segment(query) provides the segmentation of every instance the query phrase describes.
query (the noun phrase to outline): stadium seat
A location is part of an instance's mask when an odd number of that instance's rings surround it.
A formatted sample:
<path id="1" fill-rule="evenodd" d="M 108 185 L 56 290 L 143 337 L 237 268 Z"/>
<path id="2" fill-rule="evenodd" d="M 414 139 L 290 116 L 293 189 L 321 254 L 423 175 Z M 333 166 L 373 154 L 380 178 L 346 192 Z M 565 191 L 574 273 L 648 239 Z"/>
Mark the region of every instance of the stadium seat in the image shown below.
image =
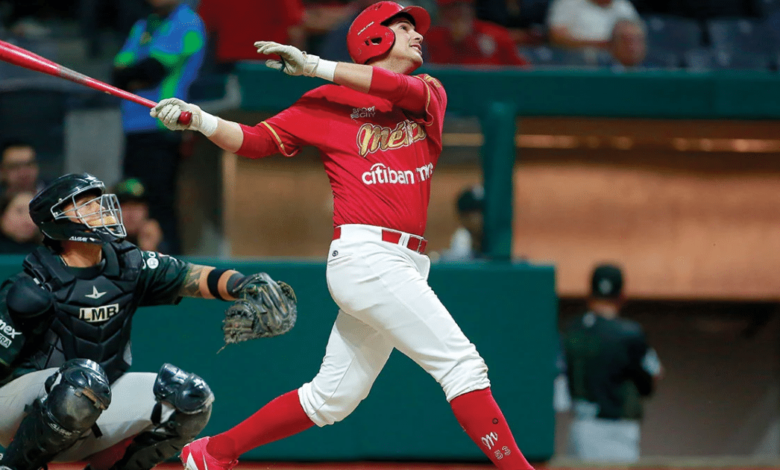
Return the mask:
<path id="1" fill-rule="evenodd" d="M 654 51 L 663 51 L 681 54 L 688 50 L 701 47 L 703 36 L 703 30 L 697 21 L 692 19 L 662 15 L 648 15 L 643 18 L 647 26 L 648 49 Z"/>
<path id="2" fill-rule="evenodd" d="M 520 9 L 522 17 L 530 24 L 537 24 L 542 25 L 546 24 L 546 19 L 549 6 L 549 0 L 520 0 Z"/>
<path id="3" fill-rule="evenodd" d="M 682 67 L 682 58 L 683 52 L 679 53 L 654 49 L 649 49 L 646 56 L 645 60 L 642 65 L 644 68 L 657 69 L 674 69 Z"/>
<path id="4" fill-rule="evenodd" d="M 744 70 L 769 71 L 771 62 L 768 56 L 743 52 L 732 53 L 727 51 L 701 48 L 688 51 L 684 54 L 684 59 L 687 69 L 694 71 L 721 70 Z"/>
<path id="5" fill-rule="evenodd" d="M 593 49 L 573 49 L 543 46 L 537 47 L 527 47 L 519 48 L 519 52 L 530 60 L 534 66 L 567 68 L 593 68 L 598 67 L 601 61 L 599 56 L 604 52 Z"/>
<path id="6" fill-rule="evenodd" d="M 757 20 L 741 18 L 730 18 L 728 19 L 712 19 L 707 22 L 708 33 L 712 47 L 717 50 L 731 53 L 736 52 L 746 52 L 760 54 L 772 54 L 776 48 L 767 23 Z"/>

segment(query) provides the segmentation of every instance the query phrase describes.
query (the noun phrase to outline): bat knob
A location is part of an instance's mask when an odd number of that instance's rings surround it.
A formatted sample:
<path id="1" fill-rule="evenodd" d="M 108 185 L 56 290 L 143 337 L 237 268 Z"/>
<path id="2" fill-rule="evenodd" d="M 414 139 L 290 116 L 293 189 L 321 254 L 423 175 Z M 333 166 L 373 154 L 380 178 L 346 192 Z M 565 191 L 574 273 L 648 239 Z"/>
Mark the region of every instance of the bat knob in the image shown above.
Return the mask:
<path id="1" fill-rule="evenodd" d="M 192 113 L 187 111 L 183 111 L 185 112 L 182 112 L 180 116 L 179 115 L 178 123 L 182 125 L 189 125 L 192 121 Z"/>

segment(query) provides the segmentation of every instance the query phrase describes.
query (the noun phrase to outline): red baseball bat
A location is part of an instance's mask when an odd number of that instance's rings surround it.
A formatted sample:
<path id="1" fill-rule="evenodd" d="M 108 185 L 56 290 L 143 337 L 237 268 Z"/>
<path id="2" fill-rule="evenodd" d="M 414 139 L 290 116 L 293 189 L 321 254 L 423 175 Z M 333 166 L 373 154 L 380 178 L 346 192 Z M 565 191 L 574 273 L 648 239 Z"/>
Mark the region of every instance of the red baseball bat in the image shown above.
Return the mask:
<path id="1" fill-rule="evenodd" d="M 155 107 L 157 103 L 132 93 L 120 89 L 67 68 L 24 49 L 4 41 L 0 41 L 0 60 L 28 69 L 68 80 L 136 103 L 151 108 Z M 192 113 L 184 111 L 177 121 L 183 125 L 187 125 L 191 122 Z"/>

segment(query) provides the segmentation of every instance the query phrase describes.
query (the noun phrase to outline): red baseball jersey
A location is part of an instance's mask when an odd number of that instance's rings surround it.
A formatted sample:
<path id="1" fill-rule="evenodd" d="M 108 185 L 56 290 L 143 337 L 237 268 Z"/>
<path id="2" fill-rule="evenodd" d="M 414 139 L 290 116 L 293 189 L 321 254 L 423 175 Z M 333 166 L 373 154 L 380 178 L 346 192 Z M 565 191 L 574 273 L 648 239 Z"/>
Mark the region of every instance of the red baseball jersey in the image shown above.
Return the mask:
<path id="1" fill-rule="evenodd" d="M 364 224 L 385 227 L 422 236 L 426 227 L 431 179 L 442 148 L 442 129 L 447 100 L 445 91 L 439 81 L 428 75 L 413 76 L 425 84 L 425 114 L 413 115 L 387 100 L 337 85 L 326 85 L 310 91 L 289 108 L 256 126 L 264 129 L 271 134 L 280 152 L 287 157 L 295 155 L 303 146 L 313 146 L 319 149 L 332 188 L 334 200 L 334 226 L 346 224 Z M 252 158 L 251 149 L 242 148 L 238 154 Z"/>

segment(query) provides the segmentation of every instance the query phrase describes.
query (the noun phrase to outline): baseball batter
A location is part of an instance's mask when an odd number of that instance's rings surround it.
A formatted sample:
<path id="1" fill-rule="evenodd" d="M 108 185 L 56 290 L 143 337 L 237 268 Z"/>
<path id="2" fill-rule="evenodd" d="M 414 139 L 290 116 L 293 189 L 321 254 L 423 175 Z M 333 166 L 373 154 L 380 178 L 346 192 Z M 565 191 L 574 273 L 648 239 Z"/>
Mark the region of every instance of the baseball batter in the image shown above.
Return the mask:
<path id="1" fill-rule="evenodd" d="M 280 55 L 281 59 L 266 64 L 287 74 L 316 77 L 334 82 L 308 92 L 290 108 L 253 127 L 222 120 L 178 99 L 163 100 L 151 113 L 172 130 L 186 129 L 176 122 L 183 110 L 194 113 L 190 129 L 198 130 L 223 149 L 253 159 L 279 153 L 291 158 L 305 145 L 319 148 L 334 196 L 334 235 L 327 257 L 327 281 L 332 297 L 340 309 L 329 339 L 321 369 L 311 382 L 272 401 L 246 420 L 223 434 L 200 439 L 183 448 L 182 459 L 189 470 L 217 470 L 233 468 L 241 454 L 261 445 L 301 432 L 313 425 L 326 426 L 346 418 L 367 395 L 394 348 L 409 356 L 440 384 L 460 425 L 499 469 L 523 470 L 531 468 L 518 448 L 504 416 L 492 396 L 485 363 L 427 283 L 431 260 L 425 255 L 425 232 L 431 180 L 442 148 L 442 127 L 448 97 L 439 81 L 429 75 L 409 75 L 423 63 L 421 44 L 431 22 L 428 13 L 420 7 L 403 7 L 393 2 L 379 2 L 365 9 L 352 24 L 347 38 L 350 54 L 356 64 L 330 62 L 287 45 L 263 41 L 255 43 L 259 53 Z"/>

